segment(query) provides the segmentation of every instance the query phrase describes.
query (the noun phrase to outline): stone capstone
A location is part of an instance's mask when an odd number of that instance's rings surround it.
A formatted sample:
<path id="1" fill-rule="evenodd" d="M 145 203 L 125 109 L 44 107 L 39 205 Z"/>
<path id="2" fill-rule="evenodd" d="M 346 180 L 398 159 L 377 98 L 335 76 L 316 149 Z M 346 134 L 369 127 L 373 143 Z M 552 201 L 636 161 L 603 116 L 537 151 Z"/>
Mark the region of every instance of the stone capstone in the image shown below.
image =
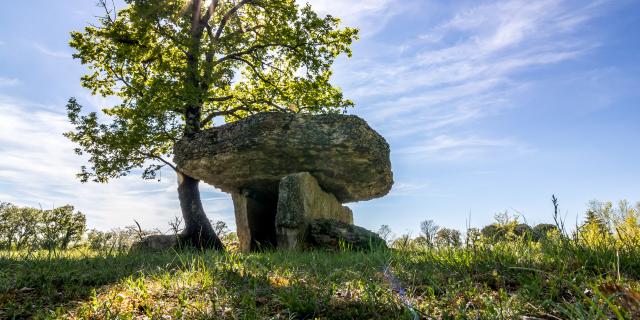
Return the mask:
<path id="1" fill-rule="evenodd" d="M 318 246 L 335 249 L 345 248 L 366 249 L 379 245 L 381 239 L 365 229 L 354 226 L 352 211 L 342 203 L 366 200 L 383 196 L 389 192 L 393 184 L 389 146 L 383 137 L 369 127 L 365 121 L 357 116 L 334 114 L 312 115 L 308 114 L 260 113 L 235 122 L 208 129 L 180 140 L 173 147 L 178 170 L 191 177 L 203 181 L 231 194 L 233 199 L 240 250 L 244 252 L 271 248 L 296 249 Z"/>
<path id="2" fill-rule="evenodd" d="M 306 232 L 306 245 L 315 248 L 322 248 L 332 250 L 369 250 L 381 248 L 386 248 L 386 242 L 375 233 L 364 228 L 343 222 L 331 219 L 317 219 L 309 222 L 308 228 Z"/>
<path id="3" fill-rule="evenodd" d="M 387 195 L 393 183 L 389 147 L 385 139 L 367 125 L 364 120 L 354 115 L 328 114 L 317 115 L 278 113 L 260 113 L 235 122 L 204 130 L 192 137 L 181 139 L 174 147 L 174 160 L 182 172 L 230 193 L 246 190 L 277 199 L 281 178 L 294 173 L 308 172 L 316 179 L 323 190 L 334 195 L 340 203 L 367 200 Z"/>
<path id="4" fill-rule="evenodd" d="M 278 248 L 287 249 L 298 249 L 302 248 L 305 237 L 305 232 L 310 221 L 321 218 L 338 220 L 348 224 L 353 224 L 353 215 L 351 209 L 341 204 L 334 195 L 328 193 L 321 189 L 315 178 L 307 172 L 289 175 L 284 177 L 280 180 L 278 201 L 277 206 L 277 212 L 275 218 L 275 225 Z"/>

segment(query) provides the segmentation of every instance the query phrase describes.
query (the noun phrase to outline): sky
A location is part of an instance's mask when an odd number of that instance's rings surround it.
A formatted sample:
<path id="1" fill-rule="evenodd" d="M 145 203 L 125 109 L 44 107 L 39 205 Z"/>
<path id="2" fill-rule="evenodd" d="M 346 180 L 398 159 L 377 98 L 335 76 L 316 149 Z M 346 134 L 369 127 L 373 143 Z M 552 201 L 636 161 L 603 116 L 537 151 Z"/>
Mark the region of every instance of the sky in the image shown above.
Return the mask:
<path id="1" fill-rule="evenodd" d="M 334 66 L 334 81 L 357 106 L 348 112 L 360 116 L 389 141 L 395 183 L 389 196 L 365 202 L 351 203 L 356 224 L 375 230 L 387 223 L 396 235 L 407 233 L 418 235 L 420 221 L 430 219 L 443 226 L 461 229 L 492 223 L 495 214 L 507 210 L 521 215 L 530 224 L 552 221 L 551 194 L 556 194 L 569 226 L 581 218 L 587 204 L 591 199 L 640 201 L 640 36 L 640 1 L 626 0 L 449 1 L 415 0 L 310 0 L 317 12 L 340 17 L 345 25 L 361 28 L 361 39 L 353 45 L 353 58 L 340 57 Z M 134 174 L 105 184 L 81 183 L 74 176 L 87 160 L 74 154 L 74 145 L 61 135 L 70 128 L 64 111 L 68 97 L 77 97 L 80 103 L 96 108 L 107 105 L 114 100 L 91 96 L 78 80 L 87 70 L 71 57 L 68 33 L 92 23 L 100 12 L 92 0 L 38 1 L 3 1 L 0 5 L 0 201 L 47 208 L 70 203 L 87 215 L 89 227 L 103 230 L 130 225 L 136 220 L 149 229 L 169 230 L 168 221 L 180 214 L 174 173 L 164 170 L 160 181 L 146 181 Z M 203 204 L 210 218 L 235 226 L 230 196 L 203 184 Z"/>

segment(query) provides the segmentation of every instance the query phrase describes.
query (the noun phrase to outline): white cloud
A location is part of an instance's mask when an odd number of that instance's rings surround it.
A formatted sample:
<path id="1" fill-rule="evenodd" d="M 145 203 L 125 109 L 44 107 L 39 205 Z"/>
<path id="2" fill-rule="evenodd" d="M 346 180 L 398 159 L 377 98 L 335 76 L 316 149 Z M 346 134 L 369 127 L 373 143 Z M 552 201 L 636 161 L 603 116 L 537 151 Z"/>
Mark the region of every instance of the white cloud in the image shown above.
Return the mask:
<path id="1" fill-rule="evenodd" d="M 402 155 L 408 155 L 414 159 L 444 161 L 473 160 L 490 152 L 494 155 L 502 150 L 515 151 L 520 154 L 531 151 L 531 149 L 510 139 L 491 139 L 472 136 L 461 138 L 444 135 L 440 135 L 426 141 L 410 146 L 398 149 L 395 153 Z"/>
<path id="2" fill-rule="evenodd" d="M 28 103 L 0 96 L 0 165 L 0 200 L 25 205 L 49 207 L 70 203 L 87 215 L 89 226 L 104 229 L 129 225 L 136 219 L 146 228 L 154 228 L 167 229 L 167 222 L 180 213 L 176 190 L 177 186 L 175 176 L 169 171 L 164 172 L 161 181 L 145 181 L 135 174 L 115 180 L 107 184 L 81 183 L 74 177 L 81 165 L 86 164 L 84 159 L 72 152 L 75 145 L 62 136 L 62 133 L 71 129 L 66 117 L 62 114 L 43 109 Z M 215 200 L 205 197 L 204 203 L 210 218 L 224 220 L 233 225 L 229 218 L 232 211 L 229 197 L 214 191 Z M 203 185 L 201 189 L 210 195 L 212 188 Z"/>
<path id="3" fill-rule="evenodd" d="M 65 51 L 54 50 L 49 48 L 46 46 L 40 43 L 33 43 L 33 47 L 39 52 L 45 55 L 56 58 L 72 58 L 71 54 Z"/>
<path id="4" fill-rule="evenodd" d="M 340 18 L 346 26 L 355 27 L 360 29 L 361 35 L 365 37 L 377 33 L 382 30 L 390 18 L 405 10 L 405 8 L 402 1 L 394 0 L 351 0 L 347 1 L 323 0 L 298 0 L 299 3 L 308 3 L 320 14 L 328 14 Z"/>
<path id="5" fill-rule="evenodd" d="M 0 87 L 4 87 L 15 86 L 21 84 L 21 82 L 19 79 L 15 78 L 10 78 L 0 77 Z"/>
<path id="6" fill-rule="evenodd" d="M 424 195 L 427 188 L 431 185 L 427 183 L 418 183 L 410 182 L 398 181 L 395 182 L 391 191 L 388 196 L 420 196 Z"/>
<path id="7" fill-rule="evenodd" d="M 444 135 L 454 135 L 462 126 L 514 107 L 510 102 L 511 96 L 529 87 L 533 79 L 519 76 L 542 67 L 576 59 L 598 46 L 598 42 L 581 32 L 583 26 L 599 13 L 604 1 L 574 2 L 555 0 L 528 1 L 522 0 L 470 2 L 471 6 L 457 8 L 455 3 L 448 6 L 453 11 L 443 20 L 417 26 L 414 35 L 404 40 L 394 39 L 395 35 L 383 34 L 378 37 L 392 42 L 380 44 L 375 52 L 355 52 L 353 59 L 337 64 L 336 76 L 343 85 L 346 95 L 360 103 L 355 111 L 371 121 L 373 126 L 392 139 L 411 136 L 415 141 L 436 141 Z M 421 150 L 452 155 L 447 148 L 426 147 L 416 142 L 412 145 Z M 508 148 L 519 148 L 523 145 L 510 138 L 511 143 L 501 147 Z M 470 140 L 464 139 L 458 142 L 487 142 L 479 137 Z M 414 153 L 405 152 L 407 158 Z"/>

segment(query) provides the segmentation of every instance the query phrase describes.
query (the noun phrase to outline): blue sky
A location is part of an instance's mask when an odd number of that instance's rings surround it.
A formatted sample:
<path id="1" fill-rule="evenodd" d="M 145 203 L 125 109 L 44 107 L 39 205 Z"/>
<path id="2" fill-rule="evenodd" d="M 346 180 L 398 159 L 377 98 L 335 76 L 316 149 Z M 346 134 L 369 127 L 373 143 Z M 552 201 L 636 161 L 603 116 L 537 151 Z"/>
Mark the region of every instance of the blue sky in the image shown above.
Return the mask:
<path id="1" fill-rule="evenodd" d="M 409 232 L 416 235 L 420 220 L 431 219 L 444 226 L 462 228 L 490 223 L 495 213 L 506 210 L 522 213 L 530 223 L 551 221 L 551 194 L 557 194 L 570 224 L 583 212 L 589 199 L 640 201 L 640 102 L 640 1 L 578 1 L 544 0 L 534 1 L 312 0 L 312 5 L 320 12 L 342 17 L 346 25 L 361 27 L 361 40 L 354 45 L 354 57 L 337 61 L 334 80 L 357 105 L 351 112 L 364 118 L 390 142 L 395 183 L 392 192 L 384 198 L 352 204 L 356 223 L 373 230 L 386 223 L 398 234 Z M 148 228 L 168 229 L 168 221 L 179 213 L 174 175 L 165 170 L 161 182 L 145 181 L 134 175 L 106 184 L 82 184 L 73 177 L 85 160 L 73 154 L 73 145 L 60 135 L 68 129 L 64 106 L 71 95 L 93 108 L 110 104 L 108 99 L 93 97 L 78 84 L 84 68 L 72 58 L 68 45 L 69 31 L 80 29 L 100 13 L 91 0 L 59 1 L 6 1 L 0 4 L 0 200 L 25 205 L 59 206 L 69 202 L 87 214 L 90 227 L 106 229 L 132 224 L 134 218 Z M 203 199 L 209 217 L 235 225 L 230 197 L 206 185 Z"/>

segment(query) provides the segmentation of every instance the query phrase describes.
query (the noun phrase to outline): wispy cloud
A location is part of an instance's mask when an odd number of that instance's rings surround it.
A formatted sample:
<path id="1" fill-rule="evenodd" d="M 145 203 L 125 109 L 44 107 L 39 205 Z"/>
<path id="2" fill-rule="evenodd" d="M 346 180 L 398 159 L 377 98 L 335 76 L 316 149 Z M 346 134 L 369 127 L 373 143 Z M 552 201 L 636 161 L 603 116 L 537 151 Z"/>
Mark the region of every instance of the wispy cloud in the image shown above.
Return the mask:
<path id="1" fill-rule="evenodd" d="M 400 181 L 395 182 L 389 196 L 421 196 L 425 194 L 425 189 L 431 186 L 427 183 L 417 183 Z"/>
<path id="2" fill-rule="evenodd" d="M 19 79 L 15 78 L 10 78 L 0 77 L 0 87 L 6 87 L 15 86 L 21 84 L 21 82 Z"/>
<path id="3" fill-rule="evenodd" d="M 74 177 L 85 160 L 73 153 L 74 145 L 61 135 L 70 128 L 65 116 L 26 102 L 0 96 L 0 164 L 0 200 L 25 205 L 49 207 L 70 203 L 88 215 L 90 226 L 106 228 L 131 224 L 134 219 L 139 220 L 144 227 L 166 229 L 168 221 L 173 217 L 180 214 L 176 191 L 177 186 L 175 177 L 169 172 L 165 172 L 161 181 L 145 181 L 135 174 L 111 182 L 107 184 L 81 183 Z M 210 218 L 229 221 L 230 202 L 226 196 L 220 193 L 208 191 L 206 195 L 213 194 L 228 201 L 212 200 L 204 200 Z"/>
<path id="4" fill-rule="evenodd" d="M 388 137 L 413 136 L 415 141 L 408 149 L 451 154 L 453 148 L 469 150 L 468 145 L 473 142 L 485 148 L 507 147 L 519 148 L 523 145 L 511 137 L 500 138 L 496 141 L 510 141 L 509 145 L 484 143 L 491 140 L 480 137 L 459 139 L 456 144 L 441 137 L 454 136 L 461 126 L 501 112 L 512 106 L 510 97 L 531 85 L 532 77 L 520 77 L 523 73 L 578 58 L 598 46 L 598 42 L 580 32 L 585 24 L 599 14 L 599 9 L 608 3 L 603 1 L 574 2 L 557 0 L 528 1 L 520 0 L 474 2 L 473 6 L 457 9 L 453 3 L 451 14 L 442 20 L 426 26 L 415 35 L 396 45 L 388 44 L 385 52 L 368 52 L 340 65 L 337 74 L 345 74 L 341 81 L 347 94 L 362 102 L 357 111 L 366 117 Z M 441 142 L 448 142 L 448 148 L 442 148 Z M 406 151 L 406 157 L 414 154 Z"/>
<path id="5" fill-rule="evenodd" d="M 309 3 L 319 14 L 329 14 L 341 18 L 347 26 L 358 27 L 361 31 L 361 36 L 369 36 L 380 32 L 391 18 L 406 9 L 406 2 L 395 0 L 354 0 L 346 1 L 324 0 L 298 0 L 299 3 Z"/>
<path id="6" fill-rule="evenodd" d="M 491 139 L 472 136 L 462 137 L 455 137 L 447 135 L 440 135 L 420 143 L 395 150 L 396 154 L 409 156 L 415 159 L 444 161 L 475 160 L 477 157 L 489 152 L 495 155 L 501 149 L 511 153 L 515 151 L 519 154 L 529 152 L 533 149 L 510 139 Z"/>
<path id="7" fill-rule="evenodd" d="M 49 48 L 43 44 L 35 42 L 34 41 L 33 46 L 33 47 L 39 52 L 45 55 L 56 58 L 71 58 L 71 54 L 65 51 L 58 50 L 54 50 Z"/>

